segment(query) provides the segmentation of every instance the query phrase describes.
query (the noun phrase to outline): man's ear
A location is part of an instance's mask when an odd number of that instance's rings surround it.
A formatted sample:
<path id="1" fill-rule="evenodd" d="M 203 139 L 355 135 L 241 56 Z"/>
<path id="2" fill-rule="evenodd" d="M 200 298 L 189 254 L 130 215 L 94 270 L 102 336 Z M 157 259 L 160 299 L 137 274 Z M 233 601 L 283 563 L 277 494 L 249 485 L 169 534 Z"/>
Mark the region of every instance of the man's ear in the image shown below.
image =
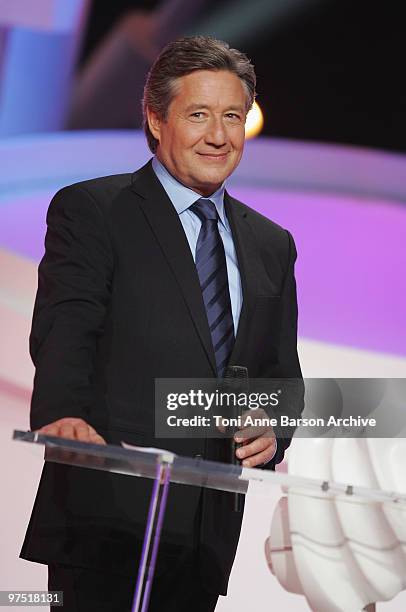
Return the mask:
<path id="1" fill-rule="evenodd" d="M 149 128 L 154 138 L 160 142 L 160 131 L 162 120 L 156 112 L 147 107 L 146 111 L 147 115 L 147 119 Z"/>

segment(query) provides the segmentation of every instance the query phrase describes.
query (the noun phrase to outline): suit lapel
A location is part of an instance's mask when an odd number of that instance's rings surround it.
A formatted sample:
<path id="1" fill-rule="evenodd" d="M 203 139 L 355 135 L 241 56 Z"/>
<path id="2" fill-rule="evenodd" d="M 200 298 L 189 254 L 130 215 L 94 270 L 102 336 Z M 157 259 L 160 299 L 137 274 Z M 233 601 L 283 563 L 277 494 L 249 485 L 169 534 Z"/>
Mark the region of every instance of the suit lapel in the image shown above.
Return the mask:
<path id="1" fill-rule="evenodd" d="M 185 233 L 178 215 L 173 205 L 155 174 L 150 162 L 133 175 L 132 189 L 143 198 L 141 206 L 145 216 L 171 268 L 187 306 L 214 373 L 216 375 L 216 365 L 213 347 L 200 285 L 195 265 Z"/>
<path id="2" fill-rule="evenodd" d="M 180 289 L 214 373 L 217 374 L 214 352 L 200 285 L 195 265 L 185 233 L 178 215 L 173 205 L 155 174 L 150 161 L 142 168 L 133 174 L 132 189 L 143 198 L 141 206 L 145 216 L 171 268 Z M 240 365 L 244 363 L 244 348 L 254 312 L 257 293 L 257 274 L 263 267 L 254 234 L 250 226 L 246 209 L 225 191 L 225 209 L 230 225 L 236 250 L 242 286 L 243 301 L 236 338 L 230 360 L 230 365 Z"/>
<path id="3" fill-rule="evenodd" d="M 234 347 L 230 359 L 230 365 L 241 365 L 245 363 L 244 354 L 244 348 L 253 318 L 256 299 L 258 292 L 258 285 L 257 280 L 259 271 L 263 268 L 258 248 L 253 231 L 250 226 L 248 218 L 248 214 L 238 201 L 225 192 L 225 206 L 226 212 L 230 225 L 236 250 L 242 287 L 243 301 Z"/>

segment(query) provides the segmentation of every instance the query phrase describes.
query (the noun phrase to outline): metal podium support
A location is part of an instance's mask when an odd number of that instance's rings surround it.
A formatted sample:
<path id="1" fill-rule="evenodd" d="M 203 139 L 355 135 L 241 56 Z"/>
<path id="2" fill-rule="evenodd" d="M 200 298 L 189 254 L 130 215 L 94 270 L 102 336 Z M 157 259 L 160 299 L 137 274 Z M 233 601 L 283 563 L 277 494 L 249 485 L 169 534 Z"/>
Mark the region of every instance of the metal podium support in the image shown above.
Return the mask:
<path id="1" fill-rule="evenodd" d="M 163 522 L 170 482 L 171 466 L 173 460 L 173 456 L 160 455 L 157 464 L 157 472 L 152 491 L 141 557 L 134 596 L 132 612 L 146 612 L 148 608 L 159 544 L 161 530 Z"/>

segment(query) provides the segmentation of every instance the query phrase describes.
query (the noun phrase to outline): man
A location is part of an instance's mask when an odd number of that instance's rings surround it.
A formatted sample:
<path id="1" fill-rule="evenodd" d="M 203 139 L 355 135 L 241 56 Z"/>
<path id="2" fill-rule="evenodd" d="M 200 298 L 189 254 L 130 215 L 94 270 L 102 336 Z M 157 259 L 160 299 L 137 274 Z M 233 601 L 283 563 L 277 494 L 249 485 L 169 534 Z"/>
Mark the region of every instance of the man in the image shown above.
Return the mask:
<path id="1" fill-rule="evenodd" d="M 154 436 L 154 378 L 221 378 L 227 364 L 247 367 L 251 377 L 297 377 L 301 376 L 296 347 L 297 311 L 294 275 L 295 246 L 289 233 L 228 195 L 223 183 L 238 165 L 243 151 L 245 117 L 255 97 L 255 73 L 245 55 L 210 37 L 190 37 L 168 44 L 152 67 L 146 83 L 143 102 L 146 136 L 155 158 L 135 173 L 86 181 L 60 190 L 52 200 L 47 219 L 46 253 L 39 267 L 39 282 L 31 338 L 31 352 L 36 368 L 31 414 L 31 429 L 84 441 L 164 446 L 178 454 L 227 461 L 230 453 L 224 444 L 202 439 L 157 440 Z M 46 462 L 21 557 L 49 565 L 49 588 L 64 590 L 67 610 L 129 610 L 151 487 L 148 481 Z M 234 511 L 231 494 L 173 485 L 170 492 L 150 610 L 214 610 L 219 593 L 225 594 L 239 536 L 242 514 Z M 247 440 L 237 452 L 244 466 L 272 468 L 282 459 L 288 440 L 263 435 Z"/>

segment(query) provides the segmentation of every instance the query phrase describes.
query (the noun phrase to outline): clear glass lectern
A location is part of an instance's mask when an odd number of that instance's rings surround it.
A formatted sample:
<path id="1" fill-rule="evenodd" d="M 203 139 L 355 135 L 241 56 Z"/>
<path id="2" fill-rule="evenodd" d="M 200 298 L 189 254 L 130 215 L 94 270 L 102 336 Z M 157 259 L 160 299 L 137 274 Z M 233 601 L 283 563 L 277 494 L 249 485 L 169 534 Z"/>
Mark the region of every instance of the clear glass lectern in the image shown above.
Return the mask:
<path id="1" fill-rule="evenodd" d="M 81 442 L 38 434 L 37 432 L 14 431 L 13 436 L 14 440 L 45 446 L 45 460 L 48 461 L 116 473 L 136 477 L 145 477 L 154 480 L 146 523 L 143 546 L 136 584 L 133 605 L 133 612 L 146 612 L 148 607 L 169 487 L 173 483 L 209 488 L 246 495 L 250 481 L 261 482 L 265 486 L 279 485 L 327 497 L 338 496 L 343 499 L 360 499 L 366 502 L 385 502 L 406 508 L 406 494 L 339 483 L 297 476 L 260 469 L 245 468 L 241 466 L 179 456 L 163 449 L 152 449 L 140 447 L 122 447 L 114 445 L 101 445 Z"/>

